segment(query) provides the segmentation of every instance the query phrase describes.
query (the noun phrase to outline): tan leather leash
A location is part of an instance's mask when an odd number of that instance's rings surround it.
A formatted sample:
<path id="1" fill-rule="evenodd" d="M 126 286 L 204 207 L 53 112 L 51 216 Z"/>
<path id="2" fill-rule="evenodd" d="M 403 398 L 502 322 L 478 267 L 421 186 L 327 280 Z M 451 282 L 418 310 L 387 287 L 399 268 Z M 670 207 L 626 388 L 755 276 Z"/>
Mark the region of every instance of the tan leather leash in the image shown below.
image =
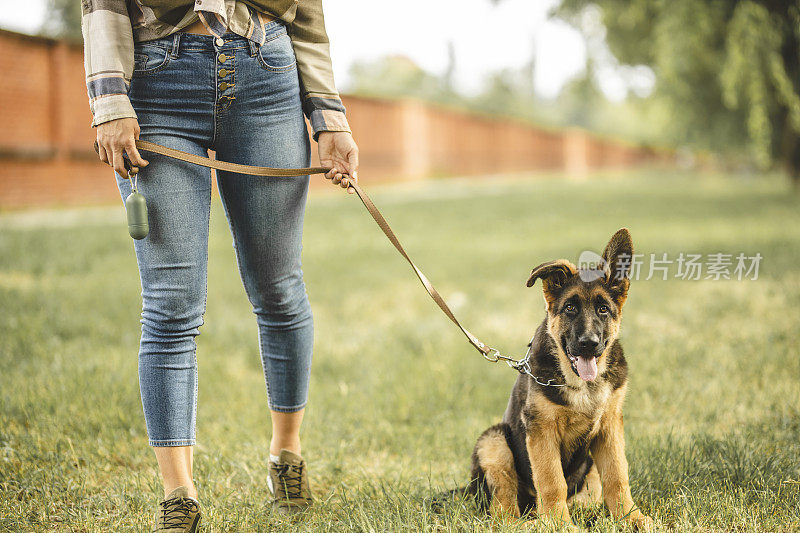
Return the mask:
<path id="1" fill-rule="evenodd" d="M 538 383 L 545 386 L 564 386 L 557 384 L 552 384 L 550 379 L 545 384 L 532 375 L 529 360 L 529 353 L 522 359 L 518 360 L 502 355 L 497 349 L 487 346 L 461 324 L 440 294 L 409 256 L 386 220 L 364 190 L 356 183 L 351 181 L 349 187 L 353 188 L 364 206 L 386 237 L 409 264 L 427 292 L 444 314 L 461 330 L 471 345 L 479 351 L 485 359 L 491 362 L 505 361 L 509 366 L 531 377 Z M 245 165 L 211 159 L 143 140 L 136 140 L 136 147 L 140 150 L 152 152 L 206 167 L 243 174 L 276 177 L 293 177 L 326 173 L 331 169 L 324 167 L 312 167 L 293 169 L 286 169 Z M 136 174 L 139 169 L 131 164 L 126 156 L 125 165 L 130 175 Z M 99 152 L 98 144 L 95 140 L 95 151 Z"/>

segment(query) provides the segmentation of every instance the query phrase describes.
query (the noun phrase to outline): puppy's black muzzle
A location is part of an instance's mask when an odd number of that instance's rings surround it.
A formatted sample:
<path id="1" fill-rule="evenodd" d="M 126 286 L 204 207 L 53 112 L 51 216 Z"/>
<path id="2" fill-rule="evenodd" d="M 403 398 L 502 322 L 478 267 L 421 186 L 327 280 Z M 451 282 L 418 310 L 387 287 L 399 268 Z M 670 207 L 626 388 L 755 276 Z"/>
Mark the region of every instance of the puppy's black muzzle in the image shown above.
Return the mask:
<path id="1" fill-rule="evenodd" d="M 585 334 L 575 339 L 570 339 L 567 344 L 569 354 L 572 356 L 578 356 L 586 358 L 596 357 L 600 357 L 604 350 L 606 345 L 599 335 L 595 334 Z"/>

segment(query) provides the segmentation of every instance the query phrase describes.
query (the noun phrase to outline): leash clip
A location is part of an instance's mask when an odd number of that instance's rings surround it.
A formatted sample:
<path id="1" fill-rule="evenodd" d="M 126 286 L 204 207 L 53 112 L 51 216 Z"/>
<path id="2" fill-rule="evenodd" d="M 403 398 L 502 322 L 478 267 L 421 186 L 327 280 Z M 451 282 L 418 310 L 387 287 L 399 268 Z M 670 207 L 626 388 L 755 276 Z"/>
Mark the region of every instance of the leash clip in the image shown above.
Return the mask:
<path id="1" fill-rule="evenodd" d="M 483 357 L 488 361 L 494 363 L 498 362 L 501 357 L 500 351 L 494 348 L 489 348 L 488 352 L 482 352 Z"/>
<path id="2" fill-rule="evenodd" d="M 128 169 L 128 178 L 132 184 L 132 192 L 138 192 L 138 167 L 132 166 Z"/>
<path id="3" fill-rule="evenodd" d="M 526 375 L 533 379 L 538 384 L 547 387 L 565 387 L 567 383 L 554 383 L 554 379 L 548 379 L 546 383 L 533 374 L 530 362 L 530 353 L 526 354 L 523 358 L 518 360 L 502 355 L 496 348 L 487 347 L 489 352 L 483 353 L 482 351 L 483 356 L 487 361 L 495 363 L 502 360 L 511 368 L 515 370 L 521 374 Z"/>

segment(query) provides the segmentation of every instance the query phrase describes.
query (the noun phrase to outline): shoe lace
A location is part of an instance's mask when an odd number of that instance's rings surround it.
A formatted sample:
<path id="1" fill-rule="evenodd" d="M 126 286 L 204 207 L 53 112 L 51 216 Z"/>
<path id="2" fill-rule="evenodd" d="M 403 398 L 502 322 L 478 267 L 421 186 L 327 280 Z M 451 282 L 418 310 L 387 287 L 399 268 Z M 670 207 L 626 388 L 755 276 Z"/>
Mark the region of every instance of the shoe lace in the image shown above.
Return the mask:
<path id="1" fill-rule="evenodd" d="M 276 465 L 279 480 L 284 490 L 285 495 L 287 499 L 298 498 L 302 498 L 302 474 L 304 465 L 298 465 L 285 463 Z"/>
<path id="2" fill-rule="evenodd" d="M 165 530 L 186 525 L 189 520 L 189 513 L 197 511 L 198 507 L 197 503 L 193 500 L 189 498 L 179 498 L 181 497 L 168 500 L 162 503 L 160 510 L 162 514 L 161 520 L 162 526 L 160 529 Z"/>

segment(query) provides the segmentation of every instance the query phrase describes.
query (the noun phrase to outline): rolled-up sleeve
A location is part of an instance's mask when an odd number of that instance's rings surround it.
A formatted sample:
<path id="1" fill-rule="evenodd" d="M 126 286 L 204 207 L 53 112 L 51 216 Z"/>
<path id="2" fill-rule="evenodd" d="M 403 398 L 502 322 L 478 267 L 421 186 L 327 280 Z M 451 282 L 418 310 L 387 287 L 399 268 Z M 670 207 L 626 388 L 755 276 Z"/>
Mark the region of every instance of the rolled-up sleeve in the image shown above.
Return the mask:
<path id="1" fill-rule="evenodd" d="M 310 121 L 314 137 L 318 139 L 318 134 L 323 131 L 351 131 L 345 115 L 345 109 L 335 86 L 331 61 L 329 40 L 325 28 L 322 0 L 299 0 L 295 17 L 290 26 L 290 34 L 297 61 L 304 112 Z"/>
<path id="2" fill-rule="evenodd" d="M 88 96 L 93 119 L 90 126 L 94 127 L 105 122 L 121 118 L 138 118 L 127 95 L 133 68 L 133 34 L 125 0 L 81 0 L 82 12 L 81 24 L 84 43 L 84 63 Z"/>

